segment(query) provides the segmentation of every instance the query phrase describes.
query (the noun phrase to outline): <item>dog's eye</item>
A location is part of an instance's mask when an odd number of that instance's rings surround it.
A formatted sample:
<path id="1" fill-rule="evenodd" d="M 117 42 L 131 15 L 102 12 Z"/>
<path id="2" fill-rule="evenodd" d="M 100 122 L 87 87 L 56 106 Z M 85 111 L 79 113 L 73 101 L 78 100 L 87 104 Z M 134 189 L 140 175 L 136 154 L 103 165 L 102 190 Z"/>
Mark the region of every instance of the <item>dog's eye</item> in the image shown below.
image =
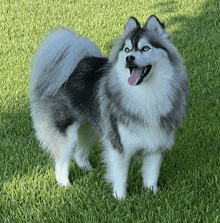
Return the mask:
<path id="1" fill-rule="evenodd" d="M 127 53 L 131 51 L 130 50 L 127 46 L 124 51 Z"/>
<path id="2" fill-rule="evenodd" d="M 146 46 L 142 48 L 142 51 L 146 51 L 145 52 L 151 49 L 150 48 L 149 46 Z"/>

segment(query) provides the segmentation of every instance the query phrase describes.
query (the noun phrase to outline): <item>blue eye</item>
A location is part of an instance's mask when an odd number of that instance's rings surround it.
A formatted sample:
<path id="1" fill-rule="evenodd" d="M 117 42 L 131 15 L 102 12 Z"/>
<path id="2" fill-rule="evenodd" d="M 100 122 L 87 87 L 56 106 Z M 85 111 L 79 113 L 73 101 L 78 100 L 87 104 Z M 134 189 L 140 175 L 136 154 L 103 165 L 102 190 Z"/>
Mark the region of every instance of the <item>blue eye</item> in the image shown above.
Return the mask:
<path id="1" fill-rule="evenodd" d="M 146 46 L 142 48 L 142 51 L 146 51 L 145 52 L 151 49 L 150 48 L 149 46 Z"/>
<path id="2" fill-rule="evenodd" d="M 131 51 L 130 50 L 127 46 L 124 51 L 127 53 Z"/>

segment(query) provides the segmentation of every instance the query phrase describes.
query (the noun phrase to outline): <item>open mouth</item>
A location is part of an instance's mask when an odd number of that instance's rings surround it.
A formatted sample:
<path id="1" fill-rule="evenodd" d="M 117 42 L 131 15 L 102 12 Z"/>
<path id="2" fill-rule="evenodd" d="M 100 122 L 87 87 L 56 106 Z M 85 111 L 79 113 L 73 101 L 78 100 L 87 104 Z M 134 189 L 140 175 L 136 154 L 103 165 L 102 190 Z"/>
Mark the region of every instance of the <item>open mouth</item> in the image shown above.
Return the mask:
<path id="1" fill-rule="evenodd" d="M 142 68 L 139 68 L 135 66 L 132 66 L 128 67 L 130 71 L 130 75 L 131 75 L 128 79 L 128 83 L 132 86 L 134 86 L 139 85 L 150 72 L 150 71 L 152 67 L 152 65 L 149 65 Z"/>

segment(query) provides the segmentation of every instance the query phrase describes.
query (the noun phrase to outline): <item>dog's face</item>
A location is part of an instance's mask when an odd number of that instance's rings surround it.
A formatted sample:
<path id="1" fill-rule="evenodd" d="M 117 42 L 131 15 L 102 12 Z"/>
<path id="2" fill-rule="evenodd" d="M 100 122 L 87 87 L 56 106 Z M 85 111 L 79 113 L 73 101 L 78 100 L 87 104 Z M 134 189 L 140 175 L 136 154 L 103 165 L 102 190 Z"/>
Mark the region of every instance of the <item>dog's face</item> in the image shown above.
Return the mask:
<path id="1" fill-rule="evenodd" d="M 131 86 L 135 86 L 139 85 L 144 82 L 151 77 L 154 69 L 158 61 L 164 57 L 168 57 L 168 53 L 163 45 L 162 36 L 165 32 L 164 30 L 164 26 L 155 16 L 151 16 L 148 20 L 146 24 L 141 29 L 140 25 L 136 19 L 132 17 L 130 18 L 125 26 L 125 32 L 124 34 L 125 38 L 118 53 L 117 61 L 120 65 L 120 70 L 124 72 L 128 77 L 128 82 Z"/>
<path id="2" fill-rule="evenodd" d="M 153 47 L 150 45 L 146 38 L 143 37 L 140 39 L 135 43 L 130 39 L 126 40 L 122 51 L 120 52 L 119 57 L 120 62 L 122 62 L 126 69 L 128 69 L 130 73 L 130 77 L 128 79 L 129 84 L 133 86 L 141 84 L 144 79 L 149 75 L 152 68 L 152 65 L 153 61 L 151 60 L 152 56 Z"/>

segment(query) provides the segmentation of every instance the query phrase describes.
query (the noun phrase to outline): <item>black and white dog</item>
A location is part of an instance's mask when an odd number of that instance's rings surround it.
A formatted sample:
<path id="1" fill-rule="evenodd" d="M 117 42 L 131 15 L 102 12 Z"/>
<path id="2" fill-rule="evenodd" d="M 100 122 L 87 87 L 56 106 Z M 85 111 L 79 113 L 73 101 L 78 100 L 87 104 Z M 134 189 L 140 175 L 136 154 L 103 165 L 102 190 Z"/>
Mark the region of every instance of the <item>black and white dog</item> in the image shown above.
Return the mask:
<path id="1" fill-rule="evenodd" d="M 159 173 L 164 151 L 173 146 L 175 131 L 178 124 L 183 118 L 186 112 L 188 89 L 187 75 L 181 57 L 172 42 L 169 34 L 165 32 L 164 26 L 155 16 L 151 16 L 142 28 L 134 17 L 130 18 L 124 28 L 124 32 L 115 43 L 109 58 L 105 58 L 96 45 L 86 38 L 75 34 L 71 29 L 63 27 L 47 36 L 35 54 L 30 80 L 31 112 L 37 137 L 41 143 L 42 147 L 49 152 L 55 161 L 56 178 L 59 184 L 63 186 L 71 185 L 68 177 L 70 160 L 73 157 L 79 166 L 87 170 L 92 170 L 88 157 L 90 149 L 100 140 L 104 150 L 102 154 L 103 160 L 106 164 L 106 178 L 113 186 L 113 194 L 117 199 L 125 198 L 129 163 L 132 157 L 137 153 L 142 155 L 143 161 L 143 181 L 144 187 L 151 188 L 156 193 L 158 189 L 157 184 Z"/>

